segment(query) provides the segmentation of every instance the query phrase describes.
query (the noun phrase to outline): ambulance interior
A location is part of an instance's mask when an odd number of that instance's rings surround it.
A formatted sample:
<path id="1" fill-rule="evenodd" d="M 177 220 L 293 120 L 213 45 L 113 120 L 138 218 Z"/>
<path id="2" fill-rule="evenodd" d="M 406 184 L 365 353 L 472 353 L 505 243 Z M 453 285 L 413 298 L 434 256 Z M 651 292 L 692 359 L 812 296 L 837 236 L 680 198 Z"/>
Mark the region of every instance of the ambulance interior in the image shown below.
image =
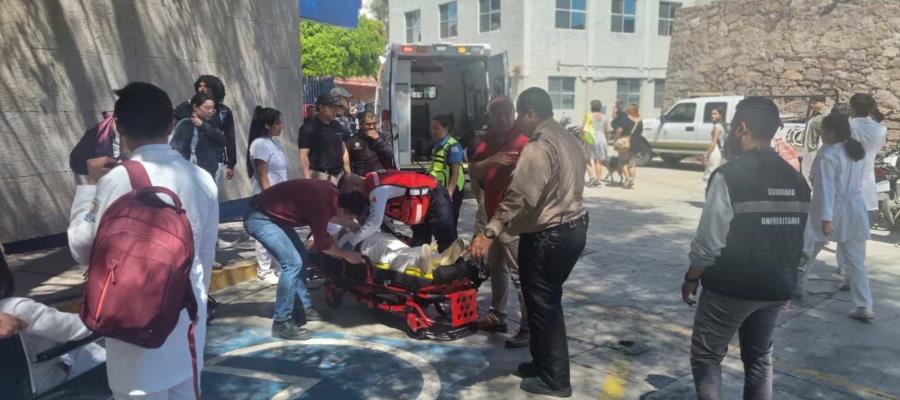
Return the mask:
<path id="1" fill-rule="evenodd" d="M 481 130 L 486 122 L 485 110 L 489 95 L 486 58 L 446 58 L 428 57 L 411 60 L 410 91 L 411 104 L 410 117 L 411 146 L 412 160 L 420 162 L 429 160 L 434 143 L 431 137 L 431 119 L 435 116 L 443 114 L 453 114 L 454 126 L 453 134 L 465 148 L 472 142 L 476 131 Z"/>

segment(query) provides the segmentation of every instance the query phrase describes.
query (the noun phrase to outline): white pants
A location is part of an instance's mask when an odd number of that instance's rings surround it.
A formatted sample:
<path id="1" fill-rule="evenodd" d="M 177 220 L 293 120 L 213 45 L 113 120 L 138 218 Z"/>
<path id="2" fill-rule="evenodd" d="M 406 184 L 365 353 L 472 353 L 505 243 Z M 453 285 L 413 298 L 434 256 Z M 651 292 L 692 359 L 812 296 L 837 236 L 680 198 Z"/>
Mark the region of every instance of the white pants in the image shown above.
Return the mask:
<path id="1" fill-rule="evenodd" d="M 850 241 L 837 243 L 837 260 L 839 267 L 843 269 L 849 280 L 852 300 L 857 307 L 865 307 L 872 308 L 873 302 L 865 264 L 866 244 L 866 240 L 854 240 Z M 798 290 L 802 290 L 805 286 L 808 278 L 808 274 L 814 261 L 828 242 L 816 242 L 811 256 L 804 265 L 801 265 L 798 275 Z"/>
<path id="2" fill-rule="evenodd" d="M 705 172 L 703 178 L 704 182 L 708 181 L 711 175 L 721 164 L 721 152 L 717 146 L 710 154 L 708 159 L 706 161 L 706 165 Z"/>
<path id="3" fill-rule="evenodd" d="M 256 253 L 257 265 L 258 265 L 257 270 L 258 276 L 261 277 L 277 271 L 277 261 L 273 259 L 267 249 L 258 241 L 254 240 Z M 274 263 L 276 264 L 276 269 L 271 265 Z"/>
<path id="4" fill-rule="evenodd" d="M 171 388 L 157 392 L 148 393 L 141 391 L 133 391 L 130 393 L 112 392 L 116 400 L 195 400 L 195 395 L 193 385 L 193 379 L 191 378 Z"/>

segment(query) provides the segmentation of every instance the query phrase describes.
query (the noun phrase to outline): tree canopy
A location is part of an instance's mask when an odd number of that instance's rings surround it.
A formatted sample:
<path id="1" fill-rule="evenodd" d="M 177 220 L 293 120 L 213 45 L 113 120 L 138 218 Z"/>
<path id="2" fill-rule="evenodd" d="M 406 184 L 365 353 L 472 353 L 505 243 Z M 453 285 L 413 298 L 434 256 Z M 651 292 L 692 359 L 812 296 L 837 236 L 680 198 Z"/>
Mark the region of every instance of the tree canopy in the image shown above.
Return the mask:
<path id="1" fill-rule="evenodd" d="M 300 25 L 301 57 L 301 64 L 304 75 L 313 77 L 326 76 L 343 77 L 362 76 L 373 76 L 377 74 L 379 67 L 379 57 L 384 50 L 385 40 L 384 25 L 379 21 L 360 15 L 358 27 L 354 29 L 347 29 L 303 20 Z"/>

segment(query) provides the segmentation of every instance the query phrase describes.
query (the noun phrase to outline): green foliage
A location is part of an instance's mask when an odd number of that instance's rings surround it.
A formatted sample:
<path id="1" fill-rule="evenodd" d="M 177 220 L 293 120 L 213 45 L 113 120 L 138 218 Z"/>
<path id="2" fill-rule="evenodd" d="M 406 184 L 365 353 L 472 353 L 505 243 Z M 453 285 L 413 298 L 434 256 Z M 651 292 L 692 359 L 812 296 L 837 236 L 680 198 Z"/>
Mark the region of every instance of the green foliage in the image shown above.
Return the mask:
<path id="1" fill-rule="evenodd" d="M 388 21 L 389 9 L 389 4 L 388 0 L 372 0 L 369 5 L 369 9 L 375 17 L 377 19 L 386 25 Z"/>
<path id="2" fill-rule="evenodd" d="M 384 25 L 379 21 L 360 15 L 358 27 L 354 29 L 347 29 L 303 20 L 300 25 L 301 57 L 302 70 L 304 75 L 313 77 L 324 76 L 345 77 L 360 76 L 375 76 L 379 68 L 379 62 L 378 57 L 384 52 L 385 40 Z"/>

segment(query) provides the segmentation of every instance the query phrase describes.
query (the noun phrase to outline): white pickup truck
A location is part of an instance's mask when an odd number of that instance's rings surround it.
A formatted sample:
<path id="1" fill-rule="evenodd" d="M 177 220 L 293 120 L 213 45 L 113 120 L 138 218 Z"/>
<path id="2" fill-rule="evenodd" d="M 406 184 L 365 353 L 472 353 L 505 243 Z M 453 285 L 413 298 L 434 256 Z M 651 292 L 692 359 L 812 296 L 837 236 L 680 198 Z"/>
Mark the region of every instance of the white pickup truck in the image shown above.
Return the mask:
<path id="1" fill-rule="evenodd" d="M 667 163 L 676 164 L 685 158 L 703 155 L 710 143 L 713 126 L 711 115 L 712 110 L 719 109 L 725 112 L 726 127 L 730 125 L 736 106 L 745 96 L 719 96 L 715 97 L 698 97 L 683 99 L 677 102 L 658 119 L 643 119 L 643 135 L 647 142 L 653 156 L 659 156 Z M 802 156 L 809 150 L 817 148 L 817 144 L 806 143 L 806 116 L 809 112 L 790 112 L 780 105 L 782 125 L 775 138 L 781 138 L 795 147 Z M 798 99 L 806 96 L 781 96 L 772 98 L 778 103 L 785 103 L 784 98 L 794 98 L 792 108 L 801 108 L 809 103 Z M 649 162 L 652 157 L 644 157 L 642 161 Z"/>

